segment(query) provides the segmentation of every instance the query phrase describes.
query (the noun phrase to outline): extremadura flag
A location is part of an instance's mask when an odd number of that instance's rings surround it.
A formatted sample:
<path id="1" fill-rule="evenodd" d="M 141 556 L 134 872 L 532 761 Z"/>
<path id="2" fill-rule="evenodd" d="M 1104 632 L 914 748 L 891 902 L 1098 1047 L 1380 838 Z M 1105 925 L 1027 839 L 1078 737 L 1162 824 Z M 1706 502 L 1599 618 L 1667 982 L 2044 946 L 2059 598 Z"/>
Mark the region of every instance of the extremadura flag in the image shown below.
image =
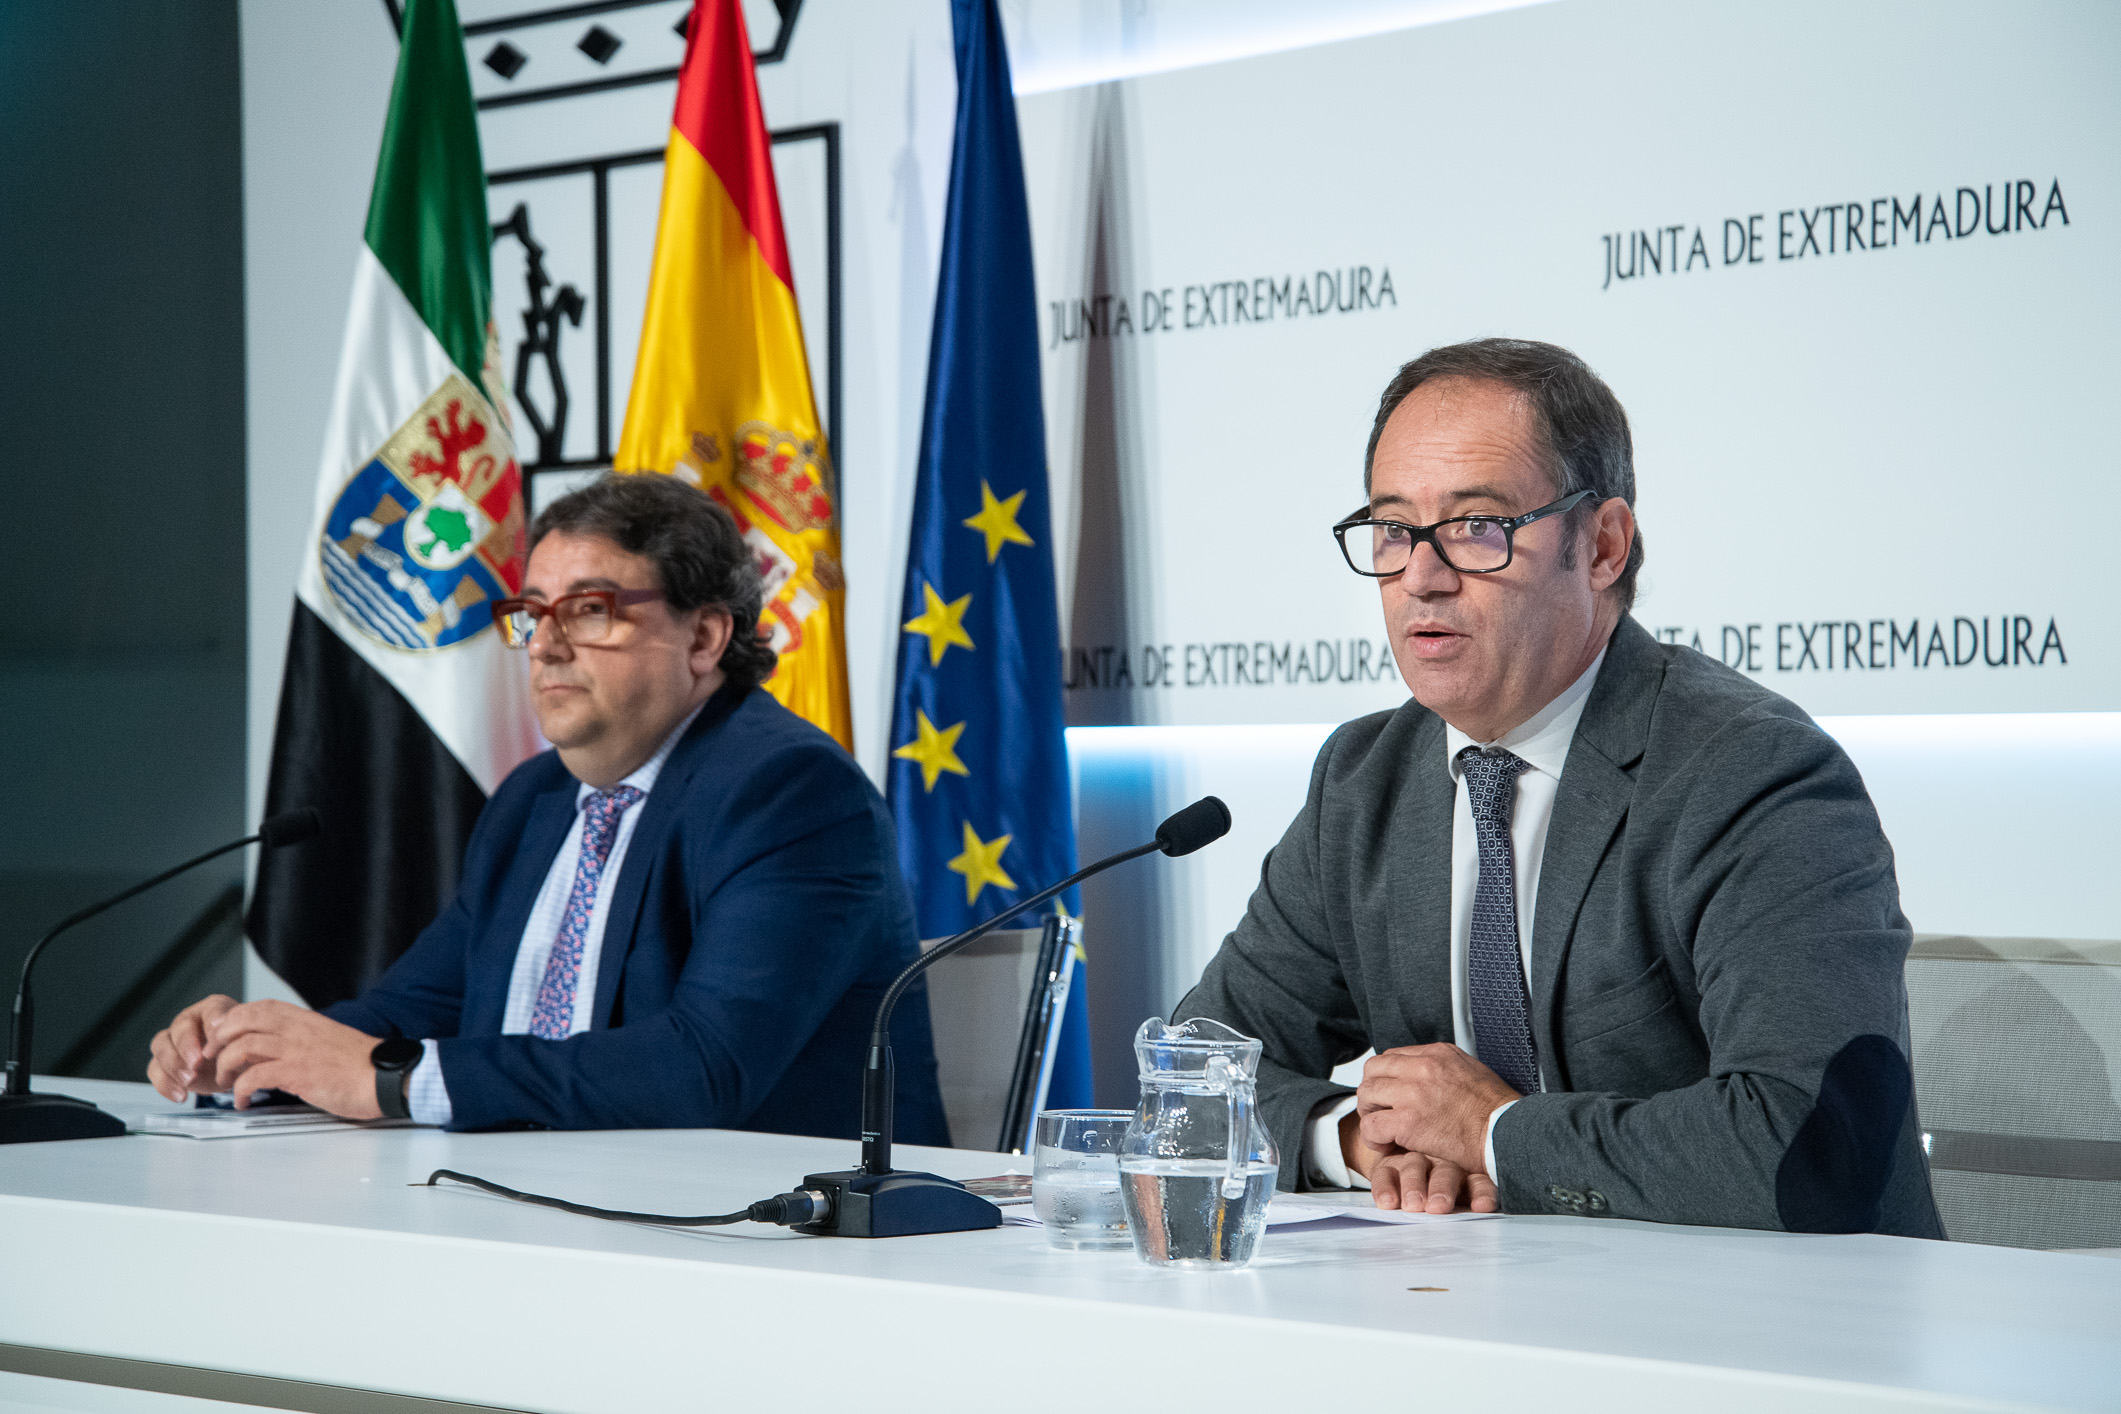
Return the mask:
<path id="1" fill-rule="evenodd" d="M 767 587 L 761 625 L 781 659 L 765 690 L 853 750 L 844 637 L 844 591 L 830 453 L 817 415 L 750 45 L 739 0 L 695 0 L 667 150 L 661 208 L 642 335 L 615 466 L 621 472 L 666 472 L 703 488 L 730 511 L 754 552 Z"/>
<path id="2" fill-rule="evenodd" d="M 958 105 L 904 595 L 888 785 L 905 873 L 915 893 L 922 938 L 953 935 L 1075 871 L 1077 857 L 1061 695 L 1059 637 L 1029 220 L 1008 58 L 994 0 L 953 0 Z M 1053 1108 L 1090 1103 L 1086 997 L 1079 973 L 1072 987 L 1046 1101 Z"/>
<path id="3" fill-rule="evenodd" d="M 510 438 L 490 310 L 490 238 L 482 160 L 461 33 L 452 0 L 409 0 L 317 482 L 315 511 L 302 554 L 270 769 L 266 813 L 307 805 L 320 809 L 324 832 L 319 846 L 263 854 L 246 926 L 263 959 L 313 1006 L 349 998 L 375 978 L 440 911 L 454 889 L 466 840 L 488 793 L 539 745 L 522 660 L 501 645 L 488 606 L 521 588 L 525 535 L 522 482 Z"/>

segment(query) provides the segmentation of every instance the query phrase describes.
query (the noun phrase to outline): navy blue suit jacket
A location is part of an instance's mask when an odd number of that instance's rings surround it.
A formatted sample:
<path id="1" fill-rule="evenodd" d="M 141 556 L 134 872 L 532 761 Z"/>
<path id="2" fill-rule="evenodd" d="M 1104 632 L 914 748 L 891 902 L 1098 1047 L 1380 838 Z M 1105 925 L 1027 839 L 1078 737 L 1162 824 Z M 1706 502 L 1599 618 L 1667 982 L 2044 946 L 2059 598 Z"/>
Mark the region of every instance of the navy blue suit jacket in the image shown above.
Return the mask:
<path id="1" fill-rule="evenodd" d="M 833 740 L 760 691 L 725 688 L 706 704 L 671 754 L 645 802 L 616 880 L 599 962 L 591 1029 L 561 1042 L 500 1033 L 509 981 L 530 909 L 576 815 L 579 784 L 551 750 L 517 767 L 490 799 L 473 830 L 455 899 L 371 989 L 326 1013 L 368 1034 L 436 1039 L 456 1129 L 712 1127 L 852 1138 L 858 1135 L 860 1074 L 876 1004 L 895 975 L 917 955 L 916 929 L 885 804 L 858 766 Z M 924 990 L 915 988 L 894 1014 L 897 1137 L 909 1143 L 947 1144 Z"/>

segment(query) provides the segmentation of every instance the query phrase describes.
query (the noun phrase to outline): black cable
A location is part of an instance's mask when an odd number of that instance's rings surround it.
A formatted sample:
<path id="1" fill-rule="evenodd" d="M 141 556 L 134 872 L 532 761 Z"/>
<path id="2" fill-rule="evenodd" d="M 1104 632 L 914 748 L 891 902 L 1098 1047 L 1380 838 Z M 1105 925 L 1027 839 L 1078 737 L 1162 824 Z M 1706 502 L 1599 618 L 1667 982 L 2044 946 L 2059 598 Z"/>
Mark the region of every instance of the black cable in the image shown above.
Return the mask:
<path id="1" fill-rule="evenodd" d="M 822 1218 L 829 1212 L 829 1199 L 814 1190 L 799 1190 L 758 1201 L 745 1210 L 729 1214 L 682 1216 L 603 1209 L 549 1196 L 525 1193 L 484 1179 L 445 1169 L 437 1169 L 422 1186 L 436 1186 L 439 1179 L 449 1179 L 507 1199 L 543 1206 L 587 1217 L 643 1224 L 682 1227 L 729 1225 L 750 1220 L 788 1227 Z"/>

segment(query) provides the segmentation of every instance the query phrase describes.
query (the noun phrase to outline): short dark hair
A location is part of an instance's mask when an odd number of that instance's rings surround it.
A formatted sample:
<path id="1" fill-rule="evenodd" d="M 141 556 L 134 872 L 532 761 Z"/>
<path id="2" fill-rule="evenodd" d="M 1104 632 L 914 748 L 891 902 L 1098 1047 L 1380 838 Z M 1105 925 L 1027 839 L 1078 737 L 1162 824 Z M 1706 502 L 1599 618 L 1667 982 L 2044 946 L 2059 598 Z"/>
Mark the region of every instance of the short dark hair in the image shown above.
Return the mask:
<path id="1" fill-rule="evenodd" d="M 666 604 L 675 613 L 708 606 L 727 610 L 733 621 L 732 637 L 719 665 L 726 678 L 744 689 L 763 683 L 774 671 L 778 656 L 758 634 L 764 591 L 754 555 L 728 512 L 705 493 L 667 475 L 610 473 L 546 506 L 536 517 L 528 534 L 531 550 L 550 533 L 599 536 L 654 563 Z"/>
<path id="2" fill-rule="evenodd" d="M 1364 492 L 1369 496 L 1374 455 L 1384 427 L 1404 399 L 1423 383 L 1447 377 L 1499 383 L 1523 394 L 1546 446 L 1556 499 L 1587 488 L 1594 495 L 1566 517 L 1570 535 L 1563 564 L 1573 564 L 1574 543 L 1598 503 L 1617 496 L 1633 508 L 1635 491 L 1631 433 L 1625 411 L 1607 384 L 1578 356 L 1553 344 L 1520 339 L 1488 338 L 1435 348 L 1402 366 L 1382 394 L 1365 455 Z M 1624 615 L 1632 608 L 1644 549 L 1638 525 L 1622 572 L 1612 588 Z"/>

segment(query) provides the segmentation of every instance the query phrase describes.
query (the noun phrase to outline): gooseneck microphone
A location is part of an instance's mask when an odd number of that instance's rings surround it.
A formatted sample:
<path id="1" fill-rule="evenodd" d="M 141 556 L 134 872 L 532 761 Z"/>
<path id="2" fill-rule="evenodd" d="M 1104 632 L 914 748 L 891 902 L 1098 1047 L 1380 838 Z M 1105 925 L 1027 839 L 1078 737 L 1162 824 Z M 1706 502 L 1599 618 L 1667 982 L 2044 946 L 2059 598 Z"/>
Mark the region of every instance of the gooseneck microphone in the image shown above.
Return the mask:
<path id="1" fill-rule="evenodd" d="M 1154 851 L 1176 858 L 1191 853 L 1228 833 L 1232 816 L 1220 798 L 1208 795 L 1165 819 L 1149 842 L 1102 859 L 926 951 L 897 976 L 880 1003 L 872 1031 L 862 1083 L 862 1162 L 857 1170 L 808 1176 L 801 1187 L 824 1196 L 827 1212 L 797 1229 L 818 1235 L 885 1236 L 968 1230 L 999 1225 L 999 1209 L 950 1180 L 924 1173 L 896 1171 L 891 1167 L 894 1079 L 889 1027 L 893 1010 L 908 987 L 924 970 L 1015 918 L 1105 870 Z"/>
<path id="2" fill-rule="evenodd" d="M 45 946 L 73 927 L 217 857 L 257 842 L 270 849 L 301 843 L 319 834 L 322 819 L 312 806 L 277 814 L 263 821 L 258 832 L 209 851 L 68 916 L 42 936 L 25 955 L 14 1003 L 4 1093 L 0 1093 L 0 1144 L 114 1136 L 125 1133 L 123 1122 L 83 1100 L 56 1094 L 32 1094 L 30 1086 L 34 1012 L 32 988 L 33 968 Z"/>

